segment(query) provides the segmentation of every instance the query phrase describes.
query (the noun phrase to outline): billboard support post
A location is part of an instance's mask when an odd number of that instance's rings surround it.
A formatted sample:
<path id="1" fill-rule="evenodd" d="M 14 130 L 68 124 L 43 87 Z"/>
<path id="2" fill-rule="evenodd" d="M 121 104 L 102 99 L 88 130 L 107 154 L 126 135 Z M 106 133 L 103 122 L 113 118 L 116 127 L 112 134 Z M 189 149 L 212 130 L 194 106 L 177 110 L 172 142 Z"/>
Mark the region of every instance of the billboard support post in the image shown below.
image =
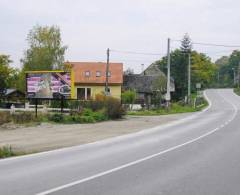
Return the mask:
<path id="1" fill-rule="evenodd" d="M 35 118 L 37 118 L 37 111 L 38 103 L 38 99 L 36 97 L 35 102 Z"/>
<path id="2" fill-rule="evenodd" d="M 61 97 L 61 114 L 63 114 L 64 101 L 64 99 L 62 95 Z"/>

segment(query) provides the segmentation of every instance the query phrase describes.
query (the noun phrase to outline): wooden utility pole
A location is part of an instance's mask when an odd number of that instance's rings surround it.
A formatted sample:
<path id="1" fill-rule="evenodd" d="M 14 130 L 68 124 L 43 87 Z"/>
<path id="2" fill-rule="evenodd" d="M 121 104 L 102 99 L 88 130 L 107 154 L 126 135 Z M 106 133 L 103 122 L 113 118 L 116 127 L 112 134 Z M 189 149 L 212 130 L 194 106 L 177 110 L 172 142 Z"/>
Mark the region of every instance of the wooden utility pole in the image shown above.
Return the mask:
<path id="1" fill-rule="evenodd" d="M 105 89 L 105 95 L 109 95 L 109 86 L 108 88 L 109 82 L 109 60 L 110 50 L 108 47 L 107 52 L 107 59 L 106 70 L 106 74 Z"/>

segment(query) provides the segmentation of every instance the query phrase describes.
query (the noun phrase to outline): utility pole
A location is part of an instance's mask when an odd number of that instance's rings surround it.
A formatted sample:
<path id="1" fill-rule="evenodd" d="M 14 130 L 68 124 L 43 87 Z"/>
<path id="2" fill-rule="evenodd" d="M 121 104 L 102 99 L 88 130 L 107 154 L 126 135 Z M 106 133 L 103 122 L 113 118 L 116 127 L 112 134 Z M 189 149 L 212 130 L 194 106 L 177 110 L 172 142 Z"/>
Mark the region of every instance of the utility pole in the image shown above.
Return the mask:
<path id="1" fill-rule="evenodd" d="M 233 85 L 235 85 L 235 68 L 232 68 L 233 72 L 233 77 L 234 75 L 233 80 Z"/>
<path id="2" fill-rule="evenodd" d="M 238 82 L 237 85 L 238 83 L 238 87 L 239 89 L 240 76 L 240 63 L 239 61 L 238 72 Z"/>
<path id="3" fill-rule="evenodd" d="M 165 97 L 167 104 L 167 108 L 169 108 L 170 104 L 171 97 L 170 90 L 170 38 L 168 38 L 167 54 L 167 88 L 166 99 Z"/>
<path id="4" fill-rule="evenodd" d="M 109 86 L 108 88 L 109 80 L 109 60 L 110 50 L 108 47 L 107 52 L 107 59 L 106 70 L 106 74 L 105 89 L 105 95 L 109 95 Z"/>
<path id="5" fill-rule="evenodd" d="M 188 58 L 188 103 L 192 102 L 191 101 L 191 54 L 189 51 Z"/>

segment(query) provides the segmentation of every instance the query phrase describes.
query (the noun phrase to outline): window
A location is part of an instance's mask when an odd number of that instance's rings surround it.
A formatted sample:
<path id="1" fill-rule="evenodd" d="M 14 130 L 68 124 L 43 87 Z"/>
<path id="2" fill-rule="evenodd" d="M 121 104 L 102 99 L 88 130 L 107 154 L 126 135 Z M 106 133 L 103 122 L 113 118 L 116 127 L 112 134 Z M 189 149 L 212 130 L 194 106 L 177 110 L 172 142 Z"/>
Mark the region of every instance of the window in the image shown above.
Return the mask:
<path id="1" fill-rule="evenodd" d="M 77 99 L 82 100 L 90 100 L 91 98 L 91 88 L 78 88 L 77 91 Z"/>
<path id="2" fill-rule="evenodd" d="M 85 77 L 90 77 L 90 71 L 85 71 Z"/>
<path id="3" fill-rule="evenodd" d="M 85 88 L 77 88 L 77 99 L 81 100 L 85 100 Z"/>
<path id="4" fill-rule="evenodd" d="M 89 100 L 91 99 L 91 88 L 86 88 L 86 99 Z"/>
<path id="5" fill-rule="evenodd" d="M 101 71 L 96 71 L 96 77 L 101 77 Z"/>

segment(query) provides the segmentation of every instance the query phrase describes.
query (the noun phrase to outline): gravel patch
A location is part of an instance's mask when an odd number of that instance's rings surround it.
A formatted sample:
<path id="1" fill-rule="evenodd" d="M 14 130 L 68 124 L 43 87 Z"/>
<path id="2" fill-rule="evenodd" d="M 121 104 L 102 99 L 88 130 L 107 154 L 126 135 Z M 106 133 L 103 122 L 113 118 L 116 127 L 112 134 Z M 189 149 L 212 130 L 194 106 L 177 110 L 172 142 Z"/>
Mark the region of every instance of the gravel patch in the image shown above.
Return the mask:
<path id="1" fill-rule="evenodd" d="M 0 146 L 11 145 L 14 151 L 28 153 L 46 151 L 66 147 L 89 143 L 108 138 L 122 135 L 136 132 L 153 127 L 164 124 L 184 118 L 192 114 L 188 113 L 186 114 L 178 114 L 155 116 L 127 116 L 125 119 L 113 121 L 108 121 L 99 123 L 91 124 L 74 124 L 62 125 L 56 124 L 44 123 L 40 125 L 31 127 L 27 127 L 17 126 L 18 127 L 11 126 L 7 128 L 3 126 L 0 129 Z"/>

